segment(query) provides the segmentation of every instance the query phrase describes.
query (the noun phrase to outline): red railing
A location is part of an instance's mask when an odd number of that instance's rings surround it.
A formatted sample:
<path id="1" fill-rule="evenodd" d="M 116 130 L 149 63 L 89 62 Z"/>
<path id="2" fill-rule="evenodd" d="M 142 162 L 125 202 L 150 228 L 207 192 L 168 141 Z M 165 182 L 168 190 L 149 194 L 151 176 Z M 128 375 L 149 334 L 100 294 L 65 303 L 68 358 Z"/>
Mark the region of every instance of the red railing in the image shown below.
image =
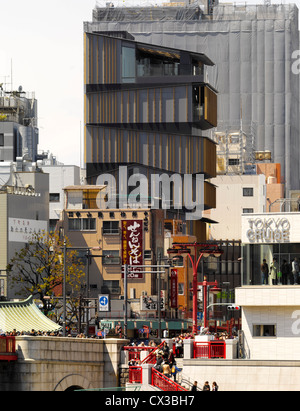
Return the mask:
<path id="1" fill-rule="evenodd" d="M 1 336 L 0 339 L 0 360 L 8 361 L 17 360 L 16 350 L 15 345 L 15 337 L 13 336 Z"/>
<path id="2" fill-rule="evenodd" d="M 130 366 L 129 369 L 129 383 L 142 383 L 142 367 L 138 366 Z"/>
<path id="3" fill-rule="evenodd" d="M 147 357 L 146 356 L 142 362 L 142 364 L 155 364 L 156 362 L 156 353 L 162 348 L 165 341 L 162 341 L 160 345 L 156 347 L 151 351 Z"/>
<path id="4" fill-rule="evenodd" d="M 152 351 L 157 348 L 156 347 L 142 346 L 124 346 L 123 349 L 124 351 L 128 351 L 128 360 L 140 360 L 140 355 L 141 351 Z"/>
<path id="5" fill-rule="evenodd" d="M 226 358 L 226 346 L 225 341 L 215 340 L 217 341 L 201 342 L 194 342 L 194 358 Z"/>
<path id="6" fill-rule="evenodd" d="M 158 371 L 156 370 L 152 367 L 152 373 L 151 384 L 156 387 L 162 390 L 163 391 L 187 391 L 187 389 L 178 384 Z"/>

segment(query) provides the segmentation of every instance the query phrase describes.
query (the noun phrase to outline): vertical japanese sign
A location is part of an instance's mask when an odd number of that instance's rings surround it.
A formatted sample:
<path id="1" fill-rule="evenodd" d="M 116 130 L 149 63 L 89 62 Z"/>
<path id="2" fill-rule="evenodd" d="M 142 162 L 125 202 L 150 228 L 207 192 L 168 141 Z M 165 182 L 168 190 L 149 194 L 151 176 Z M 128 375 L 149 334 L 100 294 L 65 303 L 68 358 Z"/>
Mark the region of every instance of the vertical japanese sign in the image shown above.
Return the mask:
<path id="1" fill-rule="evenodd" d="M 178 273 L 177 269 L 171 269 L 171 308 L 178 308 Z"/>
<path id="2" fill-rule="evenodd" d="M 139 266 L 143 265 L 143 220 L 122 220 L 121 231 L 122 229 L 122 265 L 126 264 L 135 267 L 131 267 L 128 271 L 128 278 L 143 278 L 142 267 L 138 268 Z"/>

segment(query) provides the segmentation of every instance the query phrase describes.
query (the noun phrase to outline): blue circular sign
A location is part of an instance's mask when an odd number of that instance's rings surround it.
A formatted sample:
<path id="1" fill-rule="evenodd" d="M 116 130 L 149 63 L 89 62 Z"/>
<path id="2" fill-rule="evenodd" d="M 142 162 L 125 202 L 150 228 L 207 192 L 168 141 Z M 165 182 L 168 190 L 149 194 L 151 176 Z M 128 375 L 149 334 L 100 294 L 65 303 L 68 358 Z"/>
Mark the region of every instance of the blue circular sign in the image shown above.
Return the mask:
<path id="1" fill-rule="evenodd" d="M 108 303 L 108 298 L 105 296 L 101 296 L 99 300 L 100 305 L 102 306 L 106 306 Z"/>

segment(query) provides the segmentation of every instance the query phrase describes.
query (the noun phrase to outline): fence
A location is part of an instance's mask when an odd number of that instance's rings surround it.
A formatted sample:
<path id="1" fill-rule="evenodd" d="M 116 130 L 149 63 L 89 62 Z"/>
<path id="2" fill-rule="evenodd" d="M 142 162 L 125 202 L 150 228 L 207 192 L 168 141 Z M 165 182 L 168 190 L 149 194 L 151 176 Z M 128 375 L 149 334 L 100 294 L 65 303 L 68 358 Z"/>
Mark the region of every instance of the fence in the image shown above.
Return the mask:
<path id="1" fill-rule="evenodd" d="M 196 358 L 226 358 L 226 345 L 225 341 L 224 341 L 216 340 L 218 341 L 200 342 L 194 342 L 194 353 L 193 357 Z"/>
<path id="2" fill-rule="evenodd" d="M 156 370 L 152 367 L 151 373 L 152 372 L 151 380 L 151 384 L 156 387 L 162 390 L 163 391 L 187 391 L 187 389 L 178 384 L 158 371 Z"/>
<path id="3" fill-rule="evenodd" d="M 130 366 L 129 369 L 129 383 L 137 383 L 141 384 L 142 382 L 142 367 L 138 366 Z"/>
<path id="4" fill-rule="evenodd" d="M 15 337 L 13 336 L 2 336 L 4 337 L 0 337 L 0 360 L 10 361 L 14 360 L 18 360 L 17 359 L 15 344 Z"/>
<path id="5" fill-rule="evenodd" d="M 135 360 L 137 361 L 141 359 L 140 357 L 140 353 L 143 351 L 152 351 L 157 348 L 156 347 L 140 346 L 124 346 L 123 349 L 124 351 L 128 351 L 128 361 Z"/>

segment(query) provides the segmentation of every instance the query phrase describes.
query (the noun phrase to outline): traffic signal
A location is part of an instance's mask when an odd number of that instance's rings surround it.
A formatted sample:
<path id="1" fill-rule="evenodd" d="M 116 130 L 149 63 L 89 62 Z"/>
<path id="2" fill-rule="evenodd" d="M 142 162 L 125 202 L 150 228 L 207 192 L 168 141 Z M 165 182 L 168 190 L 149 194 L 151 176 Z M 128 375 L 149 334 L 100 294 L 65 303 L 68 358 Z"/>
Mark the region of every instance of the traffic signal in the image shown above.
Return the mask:
<path id="1" fill-rule="evenodd" d="M 241 307 L 237 305 L 233 304 L 227 306 L 227 310 L 232 311 L 236 311 L 240 310 Z"/>

